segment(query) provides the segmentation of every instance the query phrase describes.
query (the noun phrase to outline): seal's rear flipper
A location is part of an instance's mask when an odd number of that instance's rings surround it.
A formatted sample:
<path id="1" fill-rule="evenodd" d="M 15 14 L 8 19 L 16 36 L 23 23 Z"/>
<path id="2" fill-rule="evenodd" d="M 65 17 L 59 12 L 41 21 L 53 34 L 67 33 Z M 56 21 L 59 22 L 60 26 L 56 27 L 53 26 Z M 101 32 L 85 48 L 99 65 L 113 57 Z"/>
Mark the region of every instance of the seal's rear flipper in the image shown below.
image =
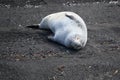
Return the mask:
<path id="1" fill-rule="evenodd" d="M 38 29 L 43 30 L 50 31 L 50 29 L 42 28 L 41 29 L 39 24 L 34 24 L 32 25 L 26 26 L 26 28 Z"/>
<path id="2" fill-rule="evenodd" d="M 34 24 L 32 25 L 26 26 L 27 28 L 38 29 L 39 29 L 39 25 L 38 24 Z"/>

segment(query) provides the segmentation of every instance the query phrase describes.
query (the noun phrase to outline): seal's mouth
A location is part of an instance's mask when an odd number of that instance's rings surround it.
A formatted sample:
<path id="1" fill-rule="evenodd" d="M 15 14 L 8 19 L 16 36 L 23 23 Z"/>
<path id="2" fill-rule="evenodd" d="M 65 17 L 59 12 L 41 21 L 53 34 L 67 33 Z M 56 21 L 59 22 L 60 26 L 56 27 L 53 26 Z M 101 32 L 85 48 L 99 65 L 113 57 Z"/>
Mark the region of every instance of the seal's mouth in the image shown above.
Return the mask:
<path id="1" fill-rule="evenodd" d="M 75 49 L 81 49 L 83 47 L 80 45 L 76 45 L 72 47 Z"/>
<path id="2" fill-rule="evenodd" d="M 74 49 L 81 49 L 82 47 L 81 43 L 79 42 L 72 42 L 71 45 Z"/>

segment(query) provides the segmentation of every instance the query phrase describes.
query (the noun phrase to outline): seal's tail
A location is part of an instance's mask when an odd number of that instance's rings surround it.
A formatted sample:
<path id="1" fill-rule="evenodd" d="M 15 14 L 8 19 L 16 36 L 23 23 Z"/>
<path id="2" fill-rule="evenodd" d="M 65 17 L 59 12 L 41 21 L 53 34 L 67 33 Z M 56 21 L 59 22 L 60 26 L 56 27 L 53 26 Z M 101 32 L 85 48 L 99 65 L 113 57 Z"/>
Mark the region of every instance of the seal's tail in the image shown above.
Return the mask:
<path id="1" fill-rule="evenodd" d="M 37 24 L 32 24 L 34 25 L 25 26 L 28 28 L 39 29 L 39 25 Z"/>

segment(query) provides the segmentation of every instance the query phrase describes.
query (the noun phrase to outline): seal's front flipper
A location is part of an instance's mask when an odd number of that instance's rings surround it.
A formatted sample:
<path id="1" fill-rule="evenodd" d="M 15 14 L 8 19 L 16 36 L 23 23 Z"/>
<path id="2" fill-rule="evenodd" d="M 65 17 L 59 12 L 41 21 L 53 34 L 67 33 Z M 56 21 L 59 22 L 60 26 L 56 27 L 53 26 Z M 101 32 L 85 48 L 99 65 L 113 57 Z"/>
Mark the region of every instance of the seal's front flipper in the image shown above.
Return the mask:
<path id="1" fill-rule="evenodd" d="M 66 13 L 65 12 L 65 16 L 73 20 L 75 20 L 75 18 L 72 14 Z"/>
<path id="2" fill-rule="evenodd" d="M 84 25 L 86 28 L 86 25 L 82 18 L 80 16 L 73 13 L 65 13 L 65 16 L 72 20 L 78 24 L 78 27 L 84 28 Z"/>

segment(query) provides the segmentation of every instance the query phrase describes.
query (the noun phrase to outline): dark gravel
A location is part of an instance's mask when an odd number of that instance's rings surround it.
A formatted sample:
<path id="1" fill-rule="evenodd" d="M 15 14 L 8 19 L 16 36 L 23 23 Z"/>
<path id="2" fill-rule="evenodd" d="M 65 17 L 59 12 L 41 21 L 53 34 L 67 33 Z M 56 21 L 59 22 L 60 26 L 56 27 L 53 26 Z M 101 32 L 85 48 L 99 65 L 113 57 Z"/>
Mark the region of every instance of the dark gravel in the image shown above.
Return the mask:
<path id="1" fill-rule="evenodd" d="M 90 0 L 92 1 L 86 0 L 83 4 L 83 0 L 73 0 L 75 1 L 69 0 L 52 0 L 54 1 L 48 0 L 0 0 L 0 80 L 120 80 L 120 14 L 120 2 L 116 3 L 112 3 L 108 2 L 111 0 L 99 0 L 99 2 L 93 2 L 97 0 Z M 75 12 L 81 16 L 85 21 L 87 25 L 88 31 L 88 41 L 86 47 L 83 49 L 78 51 L 69 49 L 59 44 L 52 42 L 47 39 L 47 36 L 52 33 L 49 31 L 34 29 L 27 28 L 26 26 L 39 23 L 43 17 L 51 13 L 58 12 L 60 11 L 71 11 Z"/>

